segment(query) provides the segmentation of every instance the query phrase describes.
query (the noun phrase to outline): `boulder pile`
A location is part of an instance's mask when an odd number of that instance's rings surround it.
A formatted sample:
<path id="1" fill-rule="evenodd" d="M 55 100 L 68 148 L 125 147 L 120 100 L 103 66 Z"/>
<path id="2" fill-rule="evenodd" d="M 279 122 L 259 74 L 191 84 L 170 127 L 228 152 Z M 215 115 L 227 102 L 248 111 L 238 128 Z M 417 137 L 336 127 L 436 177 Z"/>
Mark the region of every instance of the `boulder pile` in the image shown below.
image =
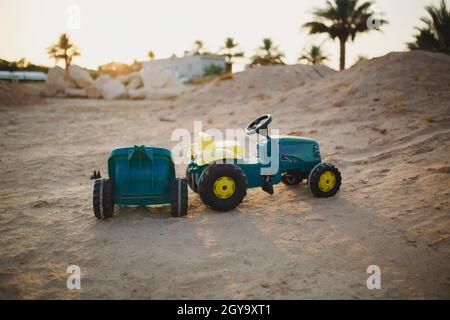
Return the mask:
<path id="1" fill-rule="evenodd" d="M 145 65 L 142 70 L 119 76 L 113 78 L 108 75 L 103 74 L 93 79 L 88 71 L 76 65 L 72 65 L 66 70 L 56 66 L 48 71 L 47 84 L 44 94 L 47 96 L 56 96 L 84 98 L 113 100 L 116 99 L 153 99 L 173 97 L 190 90 L 171 72 L 161 67 Z"/>

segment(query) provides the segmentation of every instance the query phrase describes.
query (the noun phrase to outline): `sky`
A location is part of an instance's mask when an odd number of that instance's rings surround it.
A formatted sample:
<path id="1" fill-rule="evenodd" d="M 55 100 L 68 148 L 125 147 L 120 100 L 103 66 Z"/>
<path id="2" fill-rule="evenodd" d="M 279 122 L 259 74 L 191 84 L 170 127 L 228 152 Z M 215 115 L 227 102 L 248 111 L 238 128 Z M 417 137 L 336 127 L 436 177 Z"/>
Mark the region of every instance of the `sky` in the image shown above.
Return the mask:
<path id="1" fill-rule="evenodd" d="M 134 59 L 146 60 L 148 51 L 153 50 L 158 58 L 168 57 L 173 54 L 182 55 L 184 51 L 192 48 L 194 40 L 201 39 L 209 51 L 213 52 L 220 48 L 226 37 L 234 37 L 247 56 L 252 56 L 264 37 L 270 37 L 286 55 L 285 63 L 295 63 L 304 47 L 323 43 L 323 47 L 330 60 L 327 64 L 337 70 L 339 62 L 339 45 L 322 35 L 312 36 L 300 28 L 302 24 L 311 20 L 313 8 L 324 6 L 325 0 L 229 0 L 225 1 L 211 0 L 0 0 L 0 59 L 17 60 L 23 57 L 34 63 L 52 66 L 55 62 L 47 57 L 46 48 L 57 40 L 59 34 L 66 31 L 80 50 L 82 55 L 74 59 L 74 63 L 94 69 L 99 65 L 113 61 L 131 63 Z M 424 7 L 430 4 L 439 4 L 440 0 L 375 0 L 376 10 L 384 12 L 384 18 L 391 22 L 380 32 L 376 31 L 359 35 L 354 43 L 348 43 L 347 65 L 352 65 L 360 54 L 370 58 L 380 56 L 392 51 L 406 51 L 405 43 L 412 40 L 415 33 L 414 27 L 420 25 L 419 19 L 426 14 Z M 445 0 L 450 7 L 449 0 Z"/>

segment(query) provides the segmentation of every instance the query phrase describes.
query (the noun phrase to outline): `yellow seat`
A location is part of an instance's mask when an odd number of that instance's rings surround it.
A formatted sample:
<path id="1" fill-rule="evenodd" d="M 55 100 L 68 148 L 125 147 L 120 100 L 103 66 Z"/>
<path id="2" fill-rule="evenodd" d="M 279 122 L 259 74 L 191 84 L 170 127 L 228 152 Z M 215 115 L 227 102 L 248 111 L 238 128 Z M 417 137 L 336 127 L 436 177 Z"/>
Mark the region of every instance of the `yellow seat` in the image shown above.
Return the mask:
<path id="1" fill-rule="evenodd" d="M 190 152 L 192 159 L 196 161 L 198 165 L 202 165 L 213 162 L 218 160 L 227 159 L 243 159 L 243 152 L 241 147 L 239 143 L 235 141 L 223 141 L 215 142 L 213 137 L 201 131 L 198 135 L 197 142 L 192 144 Z"/>
<path id="2" fill-rule="evenodd" d="M 214 138 L 210 135 L 206 133 L 202 132 L 201 131 L 198 135 L 198 142 L 200 146 L 200 150 L 214 149 L 215 147 L 215 143 Z"/>

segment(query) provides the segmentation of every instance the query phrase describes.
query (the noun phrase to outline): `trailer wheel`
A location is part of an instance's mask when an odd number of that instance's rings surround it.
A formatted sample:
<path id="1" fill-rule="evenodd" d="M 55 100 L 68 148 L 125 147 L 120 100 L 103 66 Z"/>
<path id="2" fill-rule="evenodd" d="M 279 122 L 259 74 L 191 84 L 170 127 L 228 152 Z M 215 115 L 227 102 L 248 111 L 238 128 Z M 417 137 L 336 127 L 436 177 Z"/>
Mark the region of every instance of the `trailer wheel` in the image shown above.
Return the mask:
<path id="1" fill-rule="evenodd" d="M 173 182 L 171 186 L 171 215 L 174 217 L 179 217 L 187 215 L 188 209 L 188 189 L 186 180 L 181 178 L 176 178 Z"/>
<path id="2" fill-rule="evenodd" d="M 326 198 L 334 196 L 339 190 L 342 182 L 341 174 L 337 168 L 333 165 L 329 163 L 319 163 L 310 173 L 308 180 L 308 187 L 311 193 L 316 197 L 322 198 Z"/>
<path id="3" fill-rule="evenodd" d="M 239 166 L 231 164 L 212 164 L 203 172 L 200 178 L 198 189 L 201 200 L 208 206 L 218 211 L 228 211 L 233 209 L 241 203 L 247 194 L 247 179 L 245 174 Z"/>
<path id="4" fill-rule="evenodd" d="M 113 187 L 111 181 L 108 179 L 101 179 L 95 181 L 94 185 L 93 194 L 93 208 L 94 214 L 97 219 L 107 219 L 112 217 L 114 212 L 114 208 Z"/>

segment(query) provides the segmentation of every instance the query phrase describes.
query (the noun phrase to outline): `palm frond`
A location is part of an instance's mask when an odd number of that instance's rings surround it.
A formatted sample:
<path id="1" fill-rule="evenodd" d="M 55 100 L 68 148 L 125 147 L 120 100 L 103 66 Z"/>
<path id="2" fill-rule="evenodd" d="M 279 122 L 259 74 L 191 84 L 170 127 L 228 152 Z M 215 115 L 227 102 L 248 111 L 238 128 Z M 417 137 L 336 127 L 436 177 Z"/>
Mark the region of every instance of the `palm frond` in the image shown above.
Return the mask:
<path id="1" fill-rule="evenodd" d="M 424 17 L 420 19 L 424 26 L 414 28 L 419 32 L 414 36 L 415 40 L 412 42 L 406 44 L 410 50 L 418 50 L 416 49 L 439 52 L 450 54 L 450 12 L 447 8 L 445 1 L 442 0 L 439 7 L 431 6 L 426 6 L 425 9 L 430 17 Z"/>

